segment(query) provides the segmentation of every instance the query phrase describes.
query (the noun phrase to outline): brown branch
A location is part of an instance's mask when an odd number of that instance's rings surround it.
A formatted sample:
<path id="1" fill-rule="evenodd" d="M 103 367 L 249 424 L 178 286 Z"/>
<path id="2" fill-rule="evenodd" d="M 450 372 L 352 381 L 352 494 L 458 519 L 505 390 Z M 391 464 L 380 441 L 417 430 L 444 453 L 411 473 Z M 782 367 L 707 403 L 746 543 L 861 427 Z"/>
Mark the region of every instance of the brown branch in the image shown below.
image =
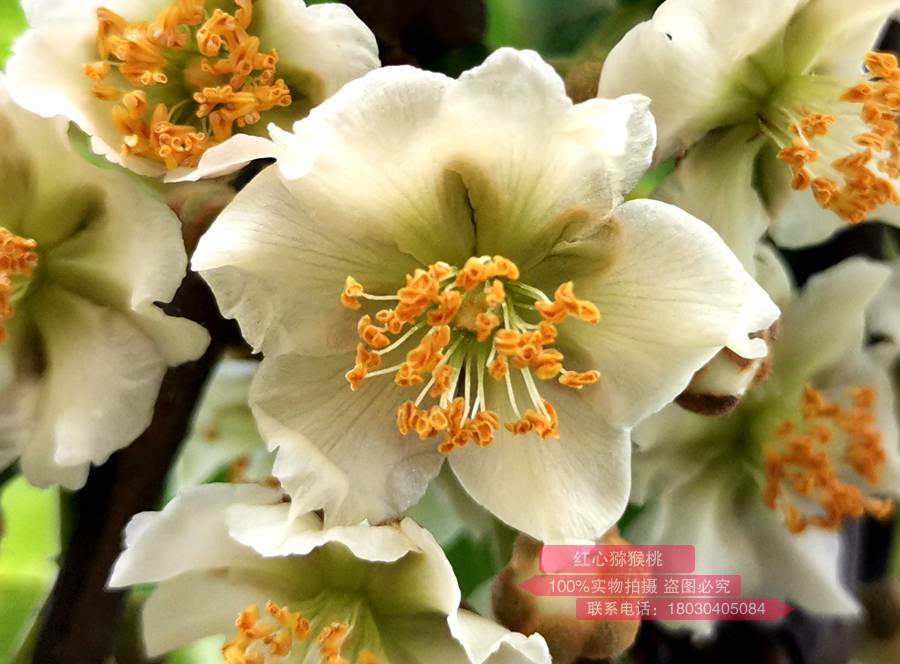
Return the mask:
<path id="1" fill-rule="evenodd" d="M 192 273 L 185 279 L 172 304 L 165 307 L 167 312 L 191 318 L 208 328 L 213 339 L 209 349 L 199 360 L 169 370 L 164 377 L 150 426 L 133 444 L 113 455 L 107 463 L 92 470 L 85 487 L 71 498 L 76 521 L 71 526 L 71 535 L 54 588 L 45 606 L 32 661 L 44 664 L 104 664 L 108 661 L 125 602 L 125 591 L 107 591 L 106 584 L 111 568 L 121 549 L 123 528 L 135 513 L 157 508 L 167 473 L 189 427 L 193 413 L 206 381 L 227 340 L 234 336 L 232 326 L 221 319 L 209 289 L 197 275 Z"/>

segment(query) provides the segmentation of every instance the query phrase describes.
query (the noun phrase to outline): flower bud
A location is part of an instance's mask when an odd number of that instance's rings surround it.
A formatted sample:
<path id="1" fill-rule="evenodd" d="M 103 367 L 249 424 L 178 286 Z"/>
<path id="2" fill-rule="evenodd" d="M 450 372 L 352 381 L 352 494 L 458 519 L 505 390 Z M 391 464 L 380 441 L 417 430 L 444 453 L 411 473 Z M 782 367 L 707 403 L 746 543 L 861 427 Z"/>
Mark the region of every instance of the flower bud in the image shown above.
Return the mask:
<path id="1" fill-rule="evenodd" d="M 764 339 L 770 351 L 764 358 L 748 359 L 740 356 L 728 348 L 724 348 L 705 365 L 696 372 L 688 386 L 675 400 L 678 405 L 685 409 L 702 415 L 719 416 L 731 413 L 737 406 L 748 389 L 765 381 L 771 371 L 772 343 L 776 338 L 777 323 L 767 330 L 755 333 L 751 337 Z"/>
<path id="2" fill-rule="evenodd" d="M 541 542 L 521 534 L 516 541 L 510 562 L 499 574 L 493 585 L 493 609 L 498 620 L 508 628 L 529 635 L 537 632 L 544 636 L 556 664 L 570 664 L 581 658 L 592 659 L 614 658 L 624 652 L 634 641 L 640 624 L 640 620 L 624 621 L 589 621 L 576 619 L 576 598 L 559 596 L 537 597 L 525 590 L 520 584 L 540 572 Z M 626 544 L 614 527 L 600 540 L 599 544 Z"/>

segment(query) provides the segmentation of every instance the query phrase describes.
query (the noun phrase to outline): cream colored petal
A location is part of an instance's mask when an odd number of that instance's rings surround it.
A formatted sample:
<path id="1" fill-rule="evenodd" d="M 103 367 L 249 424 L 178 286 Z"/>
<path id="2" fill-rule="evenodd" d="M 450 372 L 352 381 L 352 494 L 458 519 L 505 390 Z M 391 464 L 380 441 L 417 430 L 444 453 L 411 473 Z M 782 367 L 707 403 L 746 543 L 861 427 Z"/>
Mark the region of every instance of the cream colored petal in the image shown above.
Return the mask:
<path id="1" fill-rule="evenodd" d="M 222 634 L 222 641 L 235 635 L 235 619 L 249 605 L 264 606 L 268 599 L 284 605 L 291 600 L 280 580 L 247 576 L 243 578 L 207 572 L 189 572 L 160 583 L 144 603 L 141 615 L 143 638 L 147 656 L 156 657 L 205 637 Z"/>
<path id="2" fill-rule="evenodd" d="M 311 76 L 315 79 L 310 84 L 311 91 L 316 93 L 311 100 L 315 105 L 338 91 L 344 84 L 380 66 L 376 41 L 370 29 L 345 5 L 338 3 L 325 3 L 307 7 L 302 0 L 267 0 L 254 5 L 254 15 L 251 31 L 259 35 L 265 47 L 277 49 L 279 56 L 278 74 L 288 79 L 294 76 Z"/>
<path id="3" fill-rule="evenodd" d="M 659 138 L 656 154 L 658 159 L 665 159 L 688 147 L 710 129 L 728 124 L 745 117 L 752 106 L 749 88 L 762 82 L 757 72 L 746 64 L 746 59 L 761 48 L 784 27 L 803 0 L 764 0 L 756 2 L 725 3 L 718 0 L 667 0 L 657 9 L 652 20 L 640 24 L 631 30 L 610 53 L 604 64 L 599 87 L 599 96 L 612 97 L 628 93 L 640 93 L 652 98 L 651 110 L 657 121 Z"/>
<path id="4" fill-rule="evenodd" d="M 418 547 L 394 525 L 372 526 L 364 524 L 324 528 L 321 518 L 314 513 L 292 516 L 290 504 L 282 503 L 277 505 L 234 505 L 228 509 L 227 520 L 229 532 L 235 540 L 251 548 L 266 557 L 305 555 L 319 547 L 334 542 L 346 546 L 355 557 L 365 560 L 392 563 Z"/>
<path id="5" fill-rule="evenodd" d="M 36 240 L 43 249 L 53 246 L 83 224 L 84 218 L 96 203 L 98 188 L 92 176 L 96 169 L 87 167 L 84 161 L 71 147 L 67 136 L 68 122 L 61 118 L 46 119 L 25 110 L 10 98 L 10 80 L 0 72 L 0 135 L 4 148 L 0 163 L 5 185 L 0 196 L 0 204 L 4 210 L 3 226 L 15 234 Z"/>
<path id="6" fill-rule="evenodd" d="M 635 200 L 616 209 L 611 234 L 602 240 L 615 246 L 612 256 L 594 266 L 595 273 L 574 281 L 577 295 L 598 305 L 602 319 L 596 326 L 574 321 L 560 326 L 561 339 L 571 340 L 578 353 L 579 365 L 600 370 L 601 378 L 595 389 L 600 414 L 614 426 L 630 426 L 661 408 L 684 390 L 694 373 L 726 345 L 748 359 L 764 355 L 765 343 L 748 338 L 749 333 L 768 328 L 779 314 L 775 306 L 710 227 L 677 208 L 657 201 Z"/>
<path id="7" fill-rule="evenodd" d="M 895 260 L 892 264 L 892 271 L 891 276 L 879 293 L 873 300 L 867 312 L 867 322 L 872 335 L 894 346 L 896 350 L 900 351 L 900 260 Z"/>
<path id="8" fill-rule="evenodd" d="M 783 311 L 789 307 L 795 296 L 795 286 L 793 277 L 788 266 L 778 251 L 765 242 L 761 242 L 757 245 L 754 258 L 755 272 L 755 278 L 760 285 L 769 295 L 779 308 Z"/>
<path id="9" fill-rule="evenodd" d="M 811 191 L 791 191 L 774 216 L 769 235 L 778 246 L 788 249 L 794 249 L 817 245 L 829 240 L 836 234 L 849 228 L 849 224 L 833 212 L 818 205 Z"/>
<path id="10" fill-rule="evenodd" d="M 872 0 L 858 4 L 837 0 L 812 0 L 800 9 L 786 35 L 786 67 L 792 72 L 811 72 L 828 75 L 856 77 L 860 75 L 864 53 L 874 47 L 879 33 L 891 16 L 900 6 L 896 0 Z"/>
<path id="11" fill-rule="evenodd" d="M 265 359 L 252 386 L 250 402 L 264 438 L 271 448 L 279 448 L 273 472 L 293 499 L 294 514 L 324 508 L 326 525 L 354 525 L 365 519 L 374 524 L 399 516 L 423 495 L 428 483 L 437 473 L 443 461 L 434 441 L 420 441 L 413 435 L 402 437 L 396 428 L 396 412 L 403 401 L 415 397 L 415 391 L 396 387 L 390 375 L 366 380 L 357 393 L 352 391 L 343 375 L 353 366 L 353 354 L 313 357 L 285 355 Z"/>
<path id="12" fill-rule="evenodd" d="M 29 301 L 29 308 L 40 331 L 47 362 L 32 435 L 22 452 L 21 469 L 33 484 L 42 486 L 59 483 L 68 488 L 78 488 L 85 481 L 90 464 L 101 464 L 115 451 L 129 445 L 149 424 L 166 363 L 150 339 L 130 320 L 113 309 L 100 306 L 61 288 L 46 285 Z"/>
<path id="13" fill-rule="evenodd" d="M 440 128 L 443 142 L 437 149 L 450 168 L 460 175 L 466 187 L 477 227 L 477 254 L 502 254 L 526 269 L 538 261 L 562 238 L 588 232 L 606 220 L 612 208 L 619 203 L 647 168 L 655 140 L 655 130 L 646 99 L 636 94 L 615 100 L 593 100 L 574 106 L 565 95 L 563 83 L 555 71 L 534 52 L 500 48 L 481 65 L 463 74 L 448 90 L 441 112 Z"/>
<path id="14" fill-rule="evenodd" d="M 550 664 L 551 658 L 547 645 L 542 636 L 536 633 L 528 637 L 522 634 L 511 632 L 494 622 L 462 608 L 458 614 L 462 642 L 466 647 L 472 664 Z"/>
<path id="15" fill-rule="evenodd" d="M 265 138 L 246 134 L 236 134 L 222 143 L 212 147 L 204 152 L 195 168 L 179 168 L 167 172 L 163 181 L 170 183 L 192 181 L 225 175 L 235 172 L 255 159 L 272 158 L 276 157 L 280 152 L 277 145 Z"/>
<path id="16" fill-rule="evenodd" d="M 492 444 L 484 448 L 471 444 L 450 454 L 450 465 L 466 491 L 479 503 L 509 525 L 545 542 L 559 542 L 571 539 L 591 540 L 598 538 L 612 526 L 624 511 L 628 498 L 630 482 L 630 445 L 627 431 L 608 425 L 594 392 L 597 386 L 590 386 L 578 391 L 549 382 L 537 385 L 540 392 L 558 412 L 560 437 L 540 440 L 535 433 L 516 437 L 504 429 L 498 431 Z M 501 416 L 502 423 L 518 419 L 508 404 L 505 385 L 487 379 L 487 405 Z M 520 386 L 518 400 L 521 415 L 532 406 L 526 398 Z"/>
<path id="17" fill-rule="evenodd" d="M 754 167 L 756 156 L 763 144 L 763 139 L 753 127 L 747 126 L 710 134 L 691 148 L 684 159 L 679 161 L 675 171 L 653 194 L 654 198 L 677 206 L 712 226 L 749 272 L 753 273 L 755 248 L 769 226 L 769 216 L 754 187 Z"/>
<path id="18" fill-rule="evenodd" d="M 775 347 L 774 358 L 774 371 L 770 380 L 789 386 L 800 386 L 817 373 L 835 364 L 848 354 L 858 352 L 864 343 L 865 310 L 889 276 L 891 270 L 883 265 L 863 258 L 850 258 L 811 278 L 800 294 L 784 312 L 780 335 Z"/>
<path id="19" fill-rule="evenodd" d="M 209 335 L 202 327 L 186 319 L 165 315 L 156 303 L 171 301 L 185 274 L 187 259 L 178 219 L 167 206 L 124 174 L 91 168 L 99 190 L 94 207 L 85 216 L 85 228 L 52 248 L 45 260 L 45 268 L 50 278 L 85 297 L 112 307 L 129 317 L 151 339 L 171 366 L 199 358 L 208 346 Z"/>
<path id="20" fill-rule="evenodd" d="M 110 587 L 123 587 L 140 583 L 151 583 L 169 580 L 186 573 L 236 566 L 259 558 L 253 551 L 233 540 L 229 533 L 226 521 L 227 508 L 234 505 L 272 505 L 281 501 L 281 493 L 277 490 L 251 484 L 209 484 L 182 492 L 160 512 L 145 512 L 134 516 L 125 531 L 125 549 L 116 562 L 109 580 Z"/>

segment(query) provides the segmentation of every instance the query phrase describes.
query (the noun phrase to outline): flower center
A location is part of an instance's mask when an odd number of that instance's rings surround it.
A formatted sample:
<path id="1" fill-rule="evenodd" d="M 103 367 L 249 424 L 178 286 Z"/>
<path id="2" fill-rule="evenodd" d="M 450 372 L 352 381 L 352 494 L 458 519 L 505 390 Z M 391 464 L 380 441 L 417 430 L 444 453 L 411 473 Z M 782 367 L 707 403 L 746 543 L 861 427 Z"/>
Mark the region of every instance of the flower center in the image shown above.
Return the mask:
<path id="1" fill-rule="evenodd" d="M 789 165 L 793 176 L 791 187 L 796 190 L 811 189 L 817 203 L 851 223 L 861 222 L 884 203 L 900 203 L 900 195 L 890 180 L 900 177 L 900 131 L 896 121 L 900 113 L 900 69 L 894 54 L 869 52 L 864 59 L 869 73 L 861 83 L 843 91 L 829 106 L 840 111 L 836 114 L 824 113 L 805 106 L 781 112 L 791 133 L 763 128 L 782 148 L 777 157 Z"/>
<path id="2" fill-rule="evenodd" d="M 99 99 L 116 103 L 111 112 L 116 127 L 123 135 L 122 152 L 161 162 L 169 169 L 195 165 L 205 150 L 229 138 L 233 133 L 235 123 L 239 129 L 260 122 L 262 113 L 279 106 L 289 106 L 292 102 L 290 91 L 282 79 L 276 79 L 277 51 L 260 52 L 260 39 L 248 33 L 252 17 L 252 0 L 233 0 L 237 8 L 232 15 L 217 7 L 210 15 L 205 8 L 206 0 L 176 0 L 172 5 L 161 10 L 152 21 L 131 22 L 103 7 L 97 9 L 97 49 L 102 60 L 84 65 L 84 74 L 93 81 L 93 94 Z"/>
<path id="3" fill-rule="evenodd" d="M 800 533 L 810 526 L 837 530 L 846 517 L 860 517 L 867 513 L 879 518 L 886 518 L 894 508 L 891 500 L 872 498 L 859 486 L 877 488 L 880 482 L 880 470 L 886 459 L 879 432 L 874 426 L 873 404 L 876 394 L 870 386 L 857 386 L 849 389 L 852 405 L 846 408 L 828 401 L 820 392 L 807 385 L 801 398 L 801 417 L 799 423 L 789 419 L 782 421 L 775 431 L 777 442 L 764 450 L 766 477 L 763 502 L 771 509 L 780 509 L 784 515 L 787 528 L 793 533 Z"/>
<path id="4" fill-rule="evenodd" d="M 577 390 L 599 381 L 599 371 L 575 372 L 563 368 L 564 354 L 552 347 L 557 335 L 557 325 L 570 316 L 596 325 L 601 317 L 595 305 L 576 298 L 572 281 L 560 285 L 552 300 L 538 289 L 519 282 L 519 269 L 513 262 L 500 256 L 471 257 L 460 270 L 440 262 L 406 276 L 406 285 L 391 296 L 367 294 L 358 281 L 348 276 L 340 301 L 351 310 L 361 309 L 360 298 L 376 301 L 397 301 L 393 309 L 380 309 L 375 315 L 376 325 L 369 314 L 361 316 L 357 327 L 363 343 L 358 344 L 355 367 L 345 375 L 353 390 L 359 389 L 365 379 L 393 373 L 396 385 L 410 387 L 425 384 L 415 401 L 405 401 L 397 412 L 397 426 L 402 435 L 415 431 L 422 440 L 443 435 L 437 449 L 446 454 L 473 441 L 480 446 L 490 445 L 501 423 L 497 412 L 488 408 L 485 393 L 485 373 L 497 381 L 505 381 L 508 402 L 517 419 L 504 425 L 516 436 L 534 432 L 541 438 L 559 437 L 557 415 L 552 405 L 540 396 L 535 377 L 544 381 L 556 379 L 563 385 Z M 415 338 L 416 343 L 403 362 L 381 369 L 382 358 Z M 512 369 L 516 370 L 532 407 L 521 413 L 512 378 Z M 427 398 L 435 402 L 429 407 L 420 407 Z"/>
<path id="5" fill-rule="evenodd" d="M 4 322 L 12 318 L 15 313 L 15 304 L 23 296 L 38 259 L 36 251 L 37 245 L 36 241 L 22 238 L 11 233 L 6 228 L 0 227 L 0 343 L 6 340 L 6 331 L 3 326 Z"/>
<path id="6" fill-rule="evenodd" d="M 239 614 L 235 622 L 237 633 L 234 638 L 224 643 L 221 650 L 224 661 L 228 664 L 265 664 L 268 658 L 282 658 L 290 655 L 295 643 L 308 641 L 310 634 L 310 622 L 298 612 L 292 612 L 286 607 L 280 607 L 268 600 L 265 607 L 267 615 L 261 618 L 256 605 L 250 605 Z M 322 664 L 350 664 L 341 654 L 342 647 L 350 629 L 348 623 L 334 622 L 321 630 L 317 639 Z M 370 652 L 362 651 L 355 664 L 379 664 L 379 660 Z"/>

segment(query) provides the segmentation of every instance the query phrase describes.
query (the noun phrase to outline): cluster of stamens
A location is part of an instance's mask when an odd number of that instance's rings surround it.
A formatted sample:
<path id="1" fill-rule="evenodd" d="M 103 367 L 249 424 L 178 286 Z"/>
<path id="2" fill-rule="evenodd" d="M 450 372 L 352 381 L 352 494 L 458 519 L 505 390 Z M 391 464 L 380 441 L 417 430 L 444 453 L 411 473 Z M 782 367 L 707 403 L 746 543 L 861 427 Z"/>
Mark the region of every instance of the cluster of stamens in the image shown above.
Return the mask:
<path id="1" fill-rule="evenodd" d="M 22 238 L 11 233 L 6 228 L 0 227 L 0 343 L 6 340 L 6 331 L 2 323 L 12 318 L 15 312 L 14 302 L 16 291 L 14 280 L 19 277 L 30 277 L 38 259 L 36 251 L 37 244 L 34 240 Z"/>
<path id="2" fill-rule="evenodd" d="M 280 607 L 269 600 L 266 604 L 266 617 L 261 619 L 257 605 L 250 605 L 241 612 L 235 622 L 237 633 L 233 639 L 226 641 L 221 650 L 224 661 L 228 664 L 265 664 L 267 657 L 280 658 L 289 656 L 296 642 L 306 642 L 310 635 L 310 623 L 298 612 L 292 612 L 286 607 Z M 340 653 L 350 628 L 346 623 L 334 622 L 320 631 L 317 640 L 322 664 L 351 664 Z M 371 652 L 363 651 L 356 660 L 356 664 L 379 664 L 378 660 Z"/>
<path id="3" fill-rule="evenodd" d="M 122 152 L 162 162 L 169 169 L 195 165 L 204 151 L 230 137 L 236 124 L 239 129 L 259 122 L 263 112 L 292 103 L 291 93 L 282 79 L 276 79 L 277 51 L 260 52 L 260 39 L 247 33 L 252 17 L 252 0 L 233 0 L 237 8 L 233 15 L 217 8 L 209 15 L 205 8 L 206 0 L 175 0 L 174 4 L 161 10 L 152 21 L 131 22 L 106 8 L 98 8 L 97 50 L 102 60 L 84 65 L 84 74 L 93 81 L 93 93 L 98 99 L 119 102 L 112 108 L 112 118 L 123 137 Z M 157 85 L 167 89 L 167 97 L 183 97 L 170 107 L 165 103 L 150 103 Z M 196 56 L 196 68 L 192 69 L 191 56 Z M 119 75 L 109 79 L 114 69 Z"/>
<path id="4" fill-rule="evenodd" d="M 810 189 L 819 205 L 834 212 L 846 221 L 853 223 L 861 222 L 882 205 L 888 203 L 900 203 L 900 195 L 890 180 L 900 177 L 900 130 L 896 121 L 900 115 L 900 68 L 894 54 L 869 52 L 865 60 L 869 74 L 867 80 L 844 91 L 839 101 L 862 105 L 860 115 L 868 130 L 853 137 L 855 151 L 831 162 L 834 174 L 816 173 L 822 152 L 812 145 L 827 136 L 838 119 L 835 115 L 805 111 L 803 117 L 791 126 L 794 136 L 793 143 L 779 151 L 778 158 L 787 163 L 793 172 L 792 188 L 796 190 Z"/>
<path id="5" fill-rule="evenodd" d="M 766 480 L 764 502 L 771 509 L 781 509 L 787 528 L 793 533 L 800 533 L 810 526 L 837 530 L 846 517 L 860 517 L 866 514 L 885 519 L 891 512 L 894 504 L 888 499 L 871 498 L 853 482 L 877 488 L 880 481 L 880 470 L 886 458 L 879 431 L 875 428 L 873 409 L 876 392 L 869 386 L 855 386 L 848 391 L 853 405 L 844 407 L 829 401 L 816 389 L 806 385 L 801 400 L 801 416 L 799 424 L 789 419 L 782 422 L 775 431 L 779 443 L 764 449 Z M 813 514 L 797 505 L 812 507 Z"/>
<path id="6" fill-rule="evenodd" d="M 442 436 L 438 449 L 446 454 L 471 442 L 483 447 L 491 444 L 501 424 L 499 415 L 485 404 L 484 374 L 506 383 L 508 399 L 517 419 L 503 426 L 517 436 L 533 432 L 541 438 L 559 437 L 557 415 L 552 405 L 539 394 L 534 378 L 545 381 L 556 379 L 563 385 L 576 390 L 599 381 L 599 371 L 572 372 L 563 367 L 564 355 L 552 346 L 557 336 L 557 325 L 570 316 L 596 325 L 601 318 L 596 306 L 575 296 L 572 281 L 560 285 L 552 300 L 539 290 L 519 282 L 519 269 L 513 262 L 501 256 L 470 258 L 460 270 L 440 262 L 406 276 L 406 285 L 391 296 L 368 294 L 356 279 L 348 276 L 340 302 L 354 311 L 362 307 L 361 299 L 373 301 L 395 301 L 397 306 L 361 316 L 357 325 L 360 338 L 354 368 L 345 375 L 353 390 L 372 377 L 393 373 L 395 384 L 405 387 L 423 386 L 417 399 L 404 402 L 397 412 L 397 428 L 404 435 L 414 431 L 422 440 Z M 403 362 L 381 370 L 382 358 L 416 338 L 417 342 Z M 517 371 L 533 406 L 520 412 L 511 376 Z M 426 397 L 436 401 L 431 407 L 421 407 Z"/>

